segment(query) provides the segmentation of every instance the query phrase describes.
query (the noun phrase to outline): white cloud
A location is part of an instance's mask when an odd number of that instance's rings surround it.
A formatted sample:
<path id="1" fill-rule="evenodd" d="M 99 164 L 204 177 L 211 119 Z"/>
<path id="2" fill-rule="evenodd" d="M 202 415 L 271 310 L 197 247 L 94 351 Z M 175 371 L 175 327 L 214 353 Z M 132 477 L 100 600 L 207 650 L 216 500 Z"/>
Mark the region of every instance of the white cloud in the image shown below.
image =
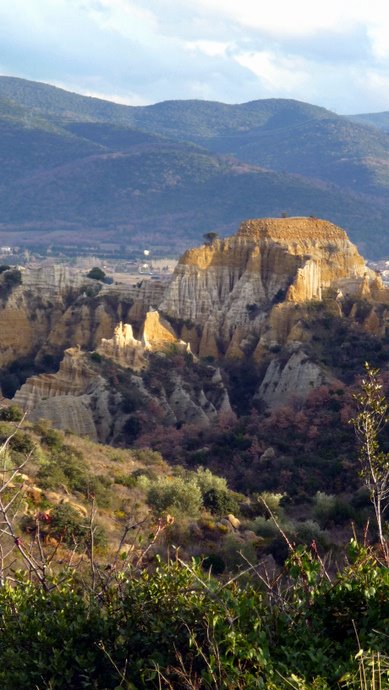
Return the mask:
<path id="1" fill-rule="evenodd" d="M 195 41 L 189 41 L 185 42 L 186 48 L 191 51 L 197 51 L 202 53 L 210 57 L 215 57 L 217 56 L 222 57 L 226 56 L 226 52 L 231 45 L 230 43 L 226 42 L 215 41 L 205 40 L 199 40 Z"/>
<path id="2" fill-rule="evenodd" d="M 130 38 L 136 42 L 147 43 L 154 39 L 158 36 L 158 23 L 156 15 L 152 12 L 142 7 L 140 2 L 131 2 L 126 0 L 83 0 L 82 4 L 82 8 L 97 25 L 100 29 L 111 31 L 125 37 Z M 78 5 L 80 0 L 73 0 Z"/>
<path id="3" fill-rule="evenodd" d="M 263 4 L 260 0 L 139 0 L 14 0 L 10 2 L 0 1 L 0 30 L 1 62 L 5 73 L 57 84 L 65 88 L 131 105 L 143 104 L 171 98 L 203 98 L 232 102 L 241 102 L 263 97 L 289 97 L 306 100 L 345 112 L 388 108 L 389 54 L 389 8 L 383 0 L 274 0 Z"/>
<path id="4" fill-rule="evenodd" d="M 300 87 L 309 81 L 309 76 L 306 70 L 307 65 L 300 59 L 290 58 L 277 55 L 268 51 L 262 51 L 258 52 L 248 52 L 235 55 L 234 58 L 238 63 L 252 71 L 261 81 L 267 90 L 271 92 L 275 90 L 282 93 L 293 93 L 297 87 Z"/>
<path id="5" fill-rule="evenodd" d="M 256 0 L 198 0 L 198 4 L 226 16 L 244 26 L 262 30 L 275 35 L 304 35 L 325 30 L 344 30 L 346 25 L 357 20 L 355 16 L 359 14 L 350 9 L 349 3 L 336 0 L 328 0 L 324 3 L 313 0 L 273 0 L 265 4 Z"/>

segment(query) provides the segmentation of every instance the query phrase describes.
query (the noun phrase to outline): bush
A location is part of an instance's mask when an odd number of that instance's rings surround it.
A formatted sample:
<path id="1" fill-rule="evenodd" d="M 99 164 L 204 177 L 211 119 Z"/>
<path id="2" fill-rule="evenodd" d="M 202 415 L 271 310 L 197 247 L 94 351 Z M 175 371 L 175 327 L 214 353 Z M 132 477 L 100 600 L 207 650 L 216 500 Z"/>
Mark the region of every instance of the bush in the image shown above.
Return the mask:
<path id="1" fill-rule="evenodd" d="M 318 546 L 324 547 L 328 545 L 327 535 L 320 528 L 319 524 L 312 520 L 308 520 L 298 524 L 296 528 L 296 532 L 297 540 L 302 543 L 309 546 L 312 542 L 316 542 Z"/>
<path id="2" fill-rule="evenodd" d="M 281 505 L 280 505 L 284 495 L 280 493 L 263 492 L 255 496 L 256 501 L 258 506 L 258 512 L 262 515 L 268 517 L 269 513 L 262 501 L 263 500 L 274 515 L 278 516 L 282 515 L 283 510 Z"/>
<path id="3" fill-rule="evenodd" d="M 51 513 L 50 533 L 65 544 L 72 547 L 77 544 L 81 547 L 89 549 L 91 541 L 90 531 L 85 519 L 77 510 L 67 503 L 64 503 L 54 507 Z M 104 548 L 107 543 L 107 536 L 104 528 L 97 523 L 94 527 L 94 547 Z"/>
<path id="4" fill-rule="evenodd" d="M 259 516 L 250 524 L 250 528 L 259 536 L 265 539 L 275 539 L 279 534 L 278 529 L 273 520 L 267 519 L 263 516 Z"/>
<path id="5" fill-rule="evenodd" d="M 239 505 L 235 497 L 227 490 L 212 488 L 203 495 L 204 507 L 212 513 L 219 515 L 225 515 L 229 513 L 235 513 L 239 510 Z"/>
<path id="6" fill-rule="evenodd" d="M 34 448 L 34 443 L 29 434 L 22 432 L 18 430 L 13 435 L 9 442 L 9 445 L 11 449 L 19 453 L 26 455 L 32 452 Z"/>
<path id="7" fill-rule="evenodd" d="M 318 521 L 321 527 L 325 528 L 332 523 L 339 525 L 349 521 L 355 518 L 355 511 L 352 505 L 346 502 L 340 498 L 333 495 L 328 495 L 323 492 L 317 492 L 314 501 L 314 516 Z"/>
<path id="8" fill-rule="evenodd" d="M 131 453 L 135 460 L 146 465 L 156 465 L 167 466 L 160 452 L 152 450 L 148 448 L 142 448 L 140 449 L 132 449 Z"/>
<path id="9" fill-rule="evenodd" d="M 222 477 L 215 475 L 207 468 L 199 467 L 195 475 L 195 478 L 203 496 L 211 489 L 215 489 L 227 492 L 228 490 L 226 479 Z"/>
<path id="10" fill-rule="evenodd" d="M 147 501 L 152 508 L 159 514 L 165 511 L 171 512 L 176 509 L 189 516 L 197 516 L 202 506 L 202 495 L 199 487 L 194 480 L 186 481 L 181 477 L 164 477 L 151 485 L 147 495 Z"/>
<path id="11" fill-rule="evenodd" d="M 0 687 L 4 690 L 24 690 L 28 688 L 50 688 L 57 690 L 67 690 L 78 688 L 111 688 L 116 686 L 110 662 L 98 645 L 107 627 L 99 608 L 89 602 L 82 592 L 77 592 L 73 583 L 64 582 L 62 586 L 48 592 L 32 584 L 22 584 L 15 588 L 2 587 L 0 591 L 1 627 L 0 666 Z"/>
<path id="12" fill-rule="evenodd" d="M 104 281 L 105 277 L 106 279 L 106 275 L 105 273 L 101 268 L 97 267 L 93 267 L 87 274 L 87 277 L 94 280 L 100 281 Z"/>
<path id="13" fill-rule="evenodd" d="M 17 405 L 12 405 L 8 407 L 4 407 L 0 409 L 0 420 L 4 421 L 8 421 L 17 422 L 21 421 L 23 417 L 23 412 Z"/>
<path id="14" fill-rule="evenodd" d="M 58 431 L 54 429 L 50 428 L 42 429 L 41 438 L 41 442 L 43 443 L 51 449 L 55 449 L 58 450 L 62 448 L 64 444 L 64 439 L 62 434 Z"/>
<path id="15" fill-rule="evenodd" d="M 155 471 L 153 469 L 149 468 L 138 468 L 140 469 L 134 470 L 131 474 L 131 478 L 135 480 L 136 480 L 140 477 L 146 477 L 151 481 L 156 481 L 157 479 L 157 475 Z"/>
<path id="16" fill-rule="evenodd" d="M 68 488 L 72 491 L 79 491 L 87 496 L 89 493 L 89 486 L 93 478 L 89 476 L 83 461 L 82 453 L 76 449 L 64 444 L 59 450 L 55 448 L 48 463 L 43 464 L 40 468 L 37 474 L 37 478 L 42 487 L 48 489 L 55 489 L 64 484 Z"/>
<path id="17" fill-rule="evenodd" d="M 52 535 L 66 544 L 72 546 L 76 543 L 80 544 L 85 542 L 86 538 L 86 525 L 83 517 L 71 505 L 64 503 L 57 506 L 51 511 L 51 520 L 50 531 Z"/>

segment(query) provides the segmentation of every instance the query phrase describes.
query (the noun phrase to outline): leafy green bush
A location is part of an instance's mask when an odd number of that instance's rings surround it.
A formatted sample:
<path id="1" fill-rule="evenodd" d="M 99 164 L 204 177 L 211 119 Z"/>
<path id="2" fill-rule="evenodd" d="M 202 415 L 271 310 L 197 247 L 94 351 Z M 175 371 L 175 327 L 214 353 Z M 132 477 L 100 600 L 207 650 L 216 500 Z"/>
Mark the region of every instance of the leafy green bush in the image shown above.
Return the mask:
<path id="1" fill-rule="evenodd" d="M 35 446 L 33 441 L 29 434 L 23 432 L 18 429 L 13 435 L 9 443 L 10 448 L 15 451 L 21 454 L 26 455 L 32 452 Z"/>
<path id="2" fill-rule="evenodd" d="M 51 513 L 50 534 L 59 540 L 71 547 L 77 544 L 83 548 L 89 548 L 91 543 L 91 537 L 90 530 L 84 516 L 80 513 L 68 503 L 64 503 L 54 507 Z M 105 530 L 99 523 L 94 526 L 94 545 L 101 548 L 105 547 L 107 543 L 107 536 Z"/>
<path id="3" fill-rule="evenodd" d="M 91 606 L 87 599 L 66 580 L 61 587 L 47 591 L 30 583 L 23 584 L 15 588 L 1 587 L 0 592 L 0 622 L 1 634 L 0 657 L 0 685 L 3 690 L 24 690 L 28 688 L 52 688 L 56 690 L 66 690 L 91 687 L 112 688 L 112 668 L 106 656 L 98 645 L 104 635 L 107 625 L 96 606 Z"/>
<path id="4" fill-rule="evenodd" d="M 58 431 L 49 427 L 42 429 L 41 438 L 41 442 L 47 446 L 51 449 L 56 449 L 58 450 L 62 448 L 64 444 L 64 439 L 62 434 Z"/>
<path id="5" fill-rule="evenodd" d="M 334 495 L 328 495 L 323 492 L 317 492 L 314 501 L 314 516 L 318 521 L 321 527 L 325 528 L 331 523 L 339 525 L 350 521 L 355 518 L 355 510 L 351 504 Z"/>
<path id="6" fill-rule="evenodd" d="M 181 477 L 162 477 L 157 481 L 152 483 L 148 491 L 147 497 L 147 501 L 152 508 L 158 513 L 166 511 L 172 511 L 176 509 L 189 516 L 197 516 L 202 506 L 202 497 L 200 488 L 195 480 L 186 481 Z"/>
<path id="7" fill-rule="evenodd" d="M 132 449 L 131 453 L 135 460 L 145 465 L 156 465 L 167 466 L 160 452 L 153 450 L 149 448 L 141 448 L 139 449 Z"/>
<path id="8" fill-rule="evenodd" d="M 51 513 L 51 521 L 50 530 L 52 535 L 58 539 L 71 546 L 72 546 L 76 543 L 84 543 L 86 538 L 86 525 L 83 516 L 68 503 L 64 503 L 54 507 Z"/>
<path id="9" fill-rule="evenodd" d="M 17 405 L 12 405 L 8 407 L 4 407 L 0 409 L 0 420 L 8 421 L 17 422 L 21 421 L 23 417 L 23 412 Z"/>
<path id="10" fill-rule="evenodd" d="M 211 489 L 215 489 L 224 491 L 228 491 L 227 483 L 225 479 L 212 473 L 208 468 L 200 467 L 196 470 L 195 478 L 197 483 L 200 489 L 203 496 Z"/>
<path id="11" fill-rule="evenodd" d="M 279 535 L 279 531 L 273 520 L 267 519 L 263 516 L 259 516 L 250 524 L 250 528 L 259 536 L 265 539 L 275 539 Z"/>
<path id="12" fill-rule="evenodd" d="M 212 513 L 219 515 L 225 515 L 229 513 L 234 513 L 238 512 L 239 506 L 238 502 L 234 496 L 227 490 L 215 488 L 210 488 L 203 496 L 204 507 Z"/>
<path id="13" fill-rule="evenodd" d="M 297 524 L 296 529 L 296 533 L 297 541 L 304 544 L 309 545 L 314 541 L 318 546 L 325 547 L 328 543 L 328 539 L 326 533 L 321 530 L 319 524 L 312 520 L 307 520 Z"/>
<path id="14" fill-rule="evenodd" d="M 149 468 L 140 468 L 136 470 L 134 470 L 131 474 L 131 478 L 135 479 L 136 480 L 140 477 L 146 477 L 151 481 L 156 481 L 157 479 L 157 475 L 155 471 L 153 469 Z"/>
<path id="15" fill-rule="evenodd" d="M 54 441 L 54 449 L 51 454 L 49 462 L 45 462 L 40 468 L 37 474 L 37 479 L 42 487 L 48 489 L 55 489 L 63 485 L 72 491 L 79 491 L 88 496 L 90 484 L 94 478 L 89 474 L 85 465 L 82 454 L 79 450 L 62 443 L 62 436 L 61 438 L 62 447 L 58 450 Z"/>
<path id="16" fill-rule="evenodd" d="M 362 649 L 364 658 L 381 656 L 383 673 L 378 687 L 387 690 L 389 677 L 384 661 L 389 649 L 387 631 L 389 588 L 388 571 L 370 551 L 351 542 L 347 564 L 332 578 L 323 577 L 321 563 L 311 551 L 301 547 L 290 553 L 285 565 L 287 580 L 277 579 L 277 587 L 269 594 L 271 605 L 258 586 L 219 581 L 206 575 L 200 564 L 171 561 L 165 565 L 156 559 L 151 570 L 130 568 L 109 584 L 108 571 L 103 570 L 97 588 L 87 587 L 76 571 L 48 580 L 45 587 L 23 580 L 23 574 L 18 573 L 18 583 L 0 587 L 0 687 L 4 690 L 22 690 L 32 688 L 114 690 L 120 688 L 145 690 L 197 688 L 225 690 L 333 690 L 340 688 L 367 690 L 370 685 L 354 684 Z M 74 515 L 62 513 L 59 520 L 62 529 L 76 529 Z M 209 554 L 208 560 L 222 565 L 215 554 Z"/>

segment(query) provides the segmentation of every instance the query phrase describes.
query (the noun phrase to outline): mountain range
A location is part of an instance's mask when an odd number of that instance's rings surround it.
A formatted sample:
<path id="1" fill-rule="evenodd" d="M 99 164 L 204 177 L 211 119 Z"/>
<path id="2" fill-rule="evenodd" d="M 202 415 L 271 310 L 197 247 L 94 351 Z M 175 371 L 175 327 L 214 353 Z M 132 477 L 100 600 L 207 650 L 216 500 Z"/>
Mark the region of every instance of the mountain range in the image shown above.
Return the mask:
<path id="1" fill-rule="evenodd" d="M 148 106 L 126 106 L 67 92 L 49 85 L 10 77 L 0 77 L 0 242 L 4 245 L 86 247 L 137 250 L 149 245 L 155 253 L 177 254 L 211 230 L 224 235 L 233 232 L 242 218 L 285 215 L 323 217 L 343 226 L 367 257 L 376 258 L 389 254 L 389 149 L 388 114 L 340 116 L 323 108 L 293 100 L 269 99 L 234 105 L 203 101 L 168 101 Z"/>

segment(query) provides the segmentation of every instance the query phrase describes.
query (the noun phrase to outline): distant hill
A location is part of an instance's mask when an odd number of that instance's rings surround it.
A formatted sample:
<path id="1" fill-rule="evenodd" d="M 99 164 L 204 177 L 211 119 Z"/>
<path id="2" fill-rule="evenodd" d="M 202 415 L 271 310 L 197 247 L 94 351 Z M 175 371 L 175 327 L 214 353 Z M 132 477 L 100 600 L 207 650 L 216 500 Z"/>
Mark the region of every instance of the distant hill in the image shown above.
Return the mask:
<path id="1" fill-rule="evenodd" d="M 326 218 L 344 227 L 366 255 L 375 257 L 389 254 L 389 134 L 336 115 L 325 109 L 291 100 L 271 99 L 236 105 L 199 101 L 169 101 L 145 107 L 124 106 L 67 92 L 52 86 L 10 77 L 0 77 L 0 241 L 14 244 L 81 243 L 117 242 L 121 245 L 137 247 L 147 239 L 162 252 L 178 253 L 210 229 L 225 234 L 233 231 L 242 218 L 275 215 L 314 215 Z"/>
<path id="2" fill-rule="evenodd" d="M 369 125 L 377 128 L 385 132 L 389 132 L 389 111 L 383 111 L 385 112 L 362 114 L 353 115 L 347 116 L 351 121 L 358 122 L 365 125 Z"/>

